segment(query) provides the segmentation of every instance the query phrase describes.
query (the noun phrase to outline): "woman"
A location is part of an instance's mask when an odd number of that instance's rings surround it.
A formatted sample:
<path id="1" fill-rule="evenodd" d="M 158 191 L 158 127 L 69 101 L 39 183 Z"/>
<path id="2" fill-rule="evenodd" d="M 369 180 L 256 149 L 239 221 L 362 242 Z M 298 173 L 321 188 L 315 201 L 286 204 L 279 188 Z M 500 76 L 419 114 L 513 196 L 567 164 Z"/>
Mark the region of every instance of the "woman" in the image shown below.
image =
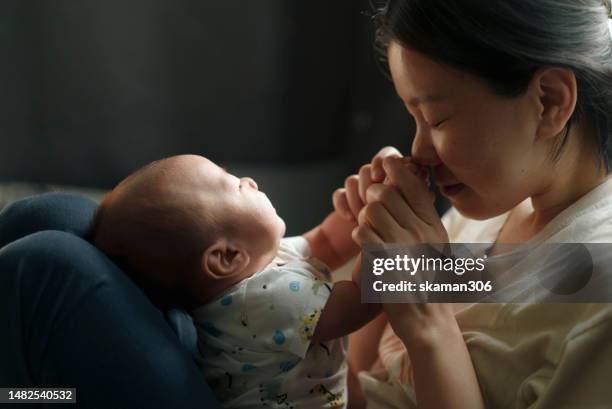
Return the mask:
<path id="1" fill-rule="evenodd" d="M 612 137 L 612 42 L 609 28 L 610 0 L 508 0 L 504 1 L 454 0 L 390 0 L 374 17 L 396 91 L 417 124 L 410 159 L 402 159 L 391 149 L 385 149 L 357 175 L 347 180 L 346 188 L 335 195 L 336 204 L 360 221 L 353 235 L 360 242 L 414 243 L 441 242 L 539 243 L 550 242 L 612 242 L 612 180 L 608 177 L 612 164 L 610 141 Z M 432 304 L 386 304 L 385 315 L 353 336 L 350 363 L 354 374 L 369 369 L 358 376 L 369 407 L 426 408 L 526 408 L 601 407 L 612 404 L 612 389 L 606 385 L 612 366 L 612 307 L 608 304 L 482 304 L 466 305 Z M 427 188 L 416 174 L 419 166 L 429 168 L 432 178 L 454 207 L 440 220 L 429 198 Z M 494 243 L 488 253 L 494 255 L 501 251 Z M 364 403 L 353 396 L 354 407 Z"/>

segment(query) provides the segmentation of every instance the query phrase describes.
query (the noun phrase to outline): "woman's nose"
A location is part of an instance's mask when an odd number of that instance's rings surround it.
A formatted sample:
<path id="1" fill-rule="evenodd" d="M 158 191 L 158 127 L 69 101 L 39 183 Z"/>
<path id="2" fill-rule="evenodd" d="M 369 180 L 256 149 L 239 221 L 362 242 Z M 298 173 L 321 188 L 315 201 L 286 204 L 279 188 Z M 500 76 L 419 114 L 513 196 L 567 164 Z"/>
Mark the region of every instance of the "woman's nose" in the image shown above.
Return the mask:
<path id="1" fill-rule="evenodd" d="M 431 139 L 431 133 L 426 129 L 421 129 L 417 124 L 417 129 L 412 143 L 411 154 L 414 161 L 419 164 L 425 166 L 435 166 L 439 164 L 440 160 Z"/>
<path id="2" fill-rule="evenodd" d="M 243 177 L 242 179 L 242 183 L 245 184 L 246 184 L 255 190 L 258 190 L 258 186 L 257 184 L 252 178 L 248 177 Z"/>

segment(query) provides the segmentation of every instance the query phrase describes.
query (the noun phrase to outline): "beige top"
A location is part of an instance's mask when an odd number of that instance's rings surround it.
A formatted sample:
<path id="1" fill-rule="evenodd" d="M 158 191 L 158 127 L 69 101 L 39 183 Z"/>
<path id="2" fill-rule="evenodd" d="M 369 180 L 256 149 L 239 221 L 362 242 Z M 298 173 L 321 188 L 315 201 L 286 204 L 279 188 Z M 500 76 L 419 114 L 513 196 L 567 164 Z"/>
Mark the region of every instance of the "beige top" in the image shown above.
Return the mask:
<path id="1" fill-rule="evenodd" d="M 582 408 L 612 408 L 612 304 L 455 304 L 456 318 L 471 356 L 487 408 L 537 409 Z M 541 231 L 528 243 L 612 243 L 612 179 L 608 179 L 558 215 Z M 359 378 L 370 408 L 417 408 L 410 359 L 401 343 L 388 325 L 383 335 L 379 347 L 379 359 L 371 371 L 359 373 Z M 452 243 L 493 243 L 510 212 L 484 221 L 469 220 L 452 208 L 442 218 Z M 532 206 L 529 198 L 520 206 Z"/>

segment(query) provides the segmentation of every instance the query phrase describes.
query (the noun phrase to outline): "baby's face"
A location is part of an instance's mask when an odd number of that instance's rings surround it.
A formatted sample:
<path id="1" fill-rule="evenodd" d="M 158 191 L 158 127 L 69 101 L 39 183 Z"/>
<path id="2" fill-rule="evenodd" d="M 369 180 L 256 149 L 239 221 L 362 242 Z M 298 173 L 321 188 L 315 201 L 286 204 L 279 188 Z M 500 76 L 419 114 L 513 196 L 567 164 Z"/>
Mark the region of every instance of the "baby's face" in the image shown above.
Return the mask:
<path id="1" fill-rule="evenodd" d="M 263 268 L 273 260 L 285 231 L 285 225 L 267 197 L 252 179 L 235 177 L 206 158 L 195 155 L 178 155 L 152 164 L 127 178 L 105 198 L 105 222 L 97 227 L 95 243 L 111 254 L 125 258 L 141 283 L 158 303 L 177 305 L 199 305 L 233 283 Z M 209 251 L 224 251 L 208 258 Z M 228 279 L 219 279 L 220 273 L 227 274 Z M 204 265 L 204 257 L 214 261 Z M 223 250 L 214 250 L 220 242 Z M 211 281 L 209 271 L 216 275 Z"/>
<path id="2" fill-rule="evenodd" d="M 202 208 L 221 225 L 231 227 L 233 232 L 242 240 L 250 245 L 258 247 L 257 252 L 275 253 L 279 242 L 285 232 L 285 223 L 277 214 L 275 209 L 266 195 L 258 189 L 258 185 L 253 179 L 246 177 L 239 178 L 229 173 L 208 159 L 197 156 L 191 156 L 187 160 L 192 161 L 184 175 L 185 188 L 192 189 L 192 198 L 202 204 Z"/>

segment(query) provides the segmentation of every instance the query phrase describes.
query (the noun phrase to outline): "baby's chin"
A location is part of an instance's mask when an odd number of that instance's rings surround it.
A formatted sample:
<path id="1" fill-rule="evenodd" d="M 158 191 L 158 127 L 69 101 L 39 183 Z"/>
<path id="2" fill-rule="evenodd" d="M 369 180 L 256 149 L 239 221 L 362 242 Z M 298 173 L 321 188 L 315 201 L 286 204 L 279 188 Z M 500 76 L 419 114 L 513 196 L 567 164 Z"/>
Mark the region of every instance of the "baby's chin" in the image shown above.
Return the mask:
<path id="1" fill-rule="evenodd" d="M 267 243 L 266 248 L 276 247 L 280 244 L 280 240 L 284 237 L 286 230 L 286 226 L 284 220 L 275 213 L 270 213 L 266 217 L 258 219 L 259 227 L 255 233 L 262 243 Z"/>
<path id="2" fill-rule="evenodd" d="M 277 223 L 279 231 L 278 235 L 279 239 L 279 240 L 285 236 L 286 230 L 286 225 L 283 219 L 279 216 L 277 216 Z"/>

